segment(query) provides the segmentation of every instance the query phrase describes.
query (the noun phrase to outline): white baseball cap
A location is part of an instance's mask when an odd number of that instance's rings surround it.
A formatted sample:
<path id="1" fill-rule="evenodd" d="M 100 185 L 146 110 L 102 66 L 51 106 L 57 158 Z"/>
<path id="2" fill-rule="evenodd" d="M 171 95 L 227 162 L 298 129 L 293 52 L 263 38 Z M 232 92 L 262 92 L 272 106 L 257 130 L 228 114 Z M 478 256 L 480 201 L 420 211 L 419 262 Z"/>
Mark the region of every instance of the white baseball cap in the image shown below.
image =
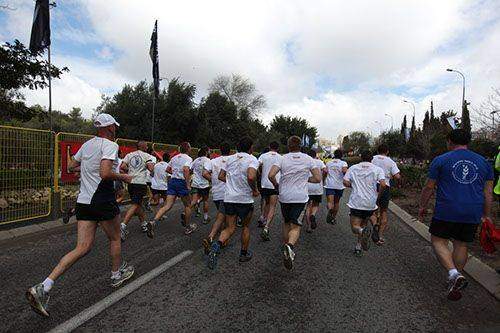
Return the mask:
<path id="1" fill-rule="evenodd" d="M 104 113 L 97 115 L 94 120 L 94 126 L 100 128 L 102 127 L 106 127 L 112 125 L 120 126 L 118 122 L 110 115 L 105 113 Z"/>

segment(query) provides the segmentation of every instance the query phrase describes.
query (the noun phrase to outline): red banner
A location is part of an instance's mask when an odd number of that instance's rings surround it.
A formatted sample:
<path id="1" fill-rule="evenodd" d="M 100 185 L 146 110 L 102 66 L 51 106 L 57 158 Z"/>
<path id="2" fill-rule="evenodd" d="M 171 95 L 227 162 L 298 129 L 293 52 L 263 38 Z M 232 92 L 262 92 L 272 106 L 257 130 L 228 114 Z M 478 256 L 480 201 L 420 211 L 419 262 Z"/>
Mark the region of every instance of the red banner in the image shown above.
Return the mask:
<path id="1" fill-rule="evenodd" d="M 69 162 L 74 155 L 75 155 L 82 145 L 84 143 L 80 142 L 62 141 L 60 142 L 61 162 L 61 182 L 78 182 L 79 178 L 78 174 L 69 172 L 68 168 Z"/>

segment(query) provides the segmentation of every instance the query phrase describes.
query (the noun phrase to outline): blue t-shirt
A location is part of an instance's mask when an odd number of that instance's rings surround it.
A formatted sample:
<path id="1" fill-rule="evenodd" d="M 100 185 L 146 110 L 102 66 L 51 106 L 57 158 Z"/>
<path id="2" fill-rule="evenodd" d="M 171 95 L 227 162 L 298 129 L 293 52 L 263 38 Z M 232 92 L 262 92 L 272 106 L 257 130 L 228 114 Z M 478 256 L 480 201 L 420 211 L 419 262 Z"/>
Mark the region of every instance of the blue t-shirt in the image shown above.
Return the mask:
<path id="1" fill-rule="evenodd" d="M 468 223 L 475 224 L 480 223 L 483 211 L 484 195 L 484 188 L 485 182 L 494 178 L 492 167 L 482 156 L 466 149 L 458 149 L 443 154 L 435 158 L 430 165 L 428 177 L 436 181 L 437 185 L 436 200 L 436 204 L 434 212 L 434 219 L 450 222 Z"/>

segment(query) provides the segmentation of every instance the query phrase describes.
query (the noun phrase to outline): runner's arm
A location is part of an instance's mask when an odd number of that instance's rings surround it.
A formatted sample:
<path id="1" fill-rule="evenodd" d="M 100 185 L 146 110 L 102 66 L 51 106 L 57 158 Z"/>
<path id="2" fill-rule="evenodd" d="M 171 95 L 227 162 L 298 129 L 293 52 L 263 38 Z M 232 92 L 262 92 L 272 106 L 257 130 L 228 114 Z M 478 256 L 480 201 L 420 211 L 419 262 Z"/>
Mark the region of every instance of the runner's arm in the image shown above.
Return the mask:
<path id="1" fill-rule="evenodd" d="M 257 184 L 256 179 L 257 181 L 257 170 L 251 167 L 247 169 L 247 180 L 249 185 L 254 193 L 258 193 Z"/>
<path id="2" fill-rule="evenodd" d="M 204 169 L 202 173 L 202 175 L 206 180 L 211 181 L 211 172 L 207 171 L 209 170 Z"/>
<path id="3" fill-rule="evenodd" d="M 488 179 L 485 183 L 484 190 L 484 195 L 483 214 L 483 218 L 487 218 L 490 219 L 491 217 L 491 210 L 493 198 L 493 181 Z"/>
<path id="4" fill-rule="evenodd" d="M 105 180 L 109 180 L 116 181 L 114 180 L 123 181 L 129 183 L 132 179 L 132 177 L 127 174 L 123 174 L 115 173 L 113 170 L 113 160 L 103 159 L 100 164 L 100 170 L 99 172 L 101 179 Z"/>
<path id="5" fill-rule="evenodd" d="M 172 167 L 169 165 L 166 169 L 166 171 L 168 174 L 172 174 Z"/>
<path id="6" fill-rule="evenodd" d="M 280 170 L 278 165 L 273 165 L 269 173 L 268 178 L 273 185 L 275 189 L 278 189 L 279 185 L 276 179 L 276 176 Z"/>
<path id="7" fill-rule="evenodd" d="M 190 176 L 191 178 L 191 171 L 189 167 L 190 166 L 184 166 L 183 169 L 184 178 L 186 182 L 186 185 L 189 190 L 191 189 Z"/>
<path id="8" fill-rule="evenodd" d="M 377 198 L 377 202 L 378 202 L 384 190 L 387 186 L 386 182 L 384 181 L 386 180 L 380 180 L 379 183 L 379 190 Z"/>
<path id="9" fill-rule="evenodd" d="M 218 176 L 218 179 L 223 182 L 226 182 L 226 171 L 222 169 L 221 169 Z"/>
<path id="10" fill-rule="evenodd" d="M 310 178 L 309 176 L 308 182 L 311 183 L 320 183 L 321 181 L 321 176 L 320 169 L 318 168 L 315 168 L 311 169 L 312 176 Z"/>
<path id="11" fill-rule="evenodd" d="M 119 170 L 120 168 L 120 173 L 127 173 L 128 171 L 128 166 L 126 162 L 122 161 L 122 163 L 120 165 Z"/>
<path id="12" fill-rule="evenodd" d="M 427 208 L 428 203 L 434 192 L 436 184 L 436 180 L 428 178 L 426 183 L 421 193 L 419 208 L 419 217 L 423 218 L 424 215 Z"/>
<path id="13" fill-rule="evenodd" d="M 68 171 L 72 173 L 76 172 L 80 172 L 80 162 L 77 161 L 73 158 L 72 158 L 69 163 L 68 167 Z"/>

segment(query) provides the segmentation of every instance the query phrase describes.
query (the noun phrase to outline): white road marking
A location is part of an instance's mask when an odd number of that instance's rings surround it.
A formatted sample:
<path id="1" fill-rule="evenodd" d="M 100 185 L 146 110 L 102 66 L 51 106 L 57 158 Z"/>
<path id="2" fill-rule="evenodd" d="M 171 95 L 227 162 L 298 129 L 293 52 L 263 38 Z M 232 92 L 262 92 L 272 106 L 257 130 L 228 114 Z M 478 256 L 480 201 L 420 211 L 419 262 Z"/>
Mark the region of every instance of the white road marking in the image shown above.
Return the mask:
<path id="1" fill-rule="evenodd" d="M 52 329 L 49 333 L 71 332 L 106 309 L 125 297 L 138 289 L 170 268 L 189 256 L 194 252 L 190 250 L 186 250 L 145 274 L 127 284 L 121 288 L 106 297 L 100 301 L 84 310 L 72 318 Z"/>

